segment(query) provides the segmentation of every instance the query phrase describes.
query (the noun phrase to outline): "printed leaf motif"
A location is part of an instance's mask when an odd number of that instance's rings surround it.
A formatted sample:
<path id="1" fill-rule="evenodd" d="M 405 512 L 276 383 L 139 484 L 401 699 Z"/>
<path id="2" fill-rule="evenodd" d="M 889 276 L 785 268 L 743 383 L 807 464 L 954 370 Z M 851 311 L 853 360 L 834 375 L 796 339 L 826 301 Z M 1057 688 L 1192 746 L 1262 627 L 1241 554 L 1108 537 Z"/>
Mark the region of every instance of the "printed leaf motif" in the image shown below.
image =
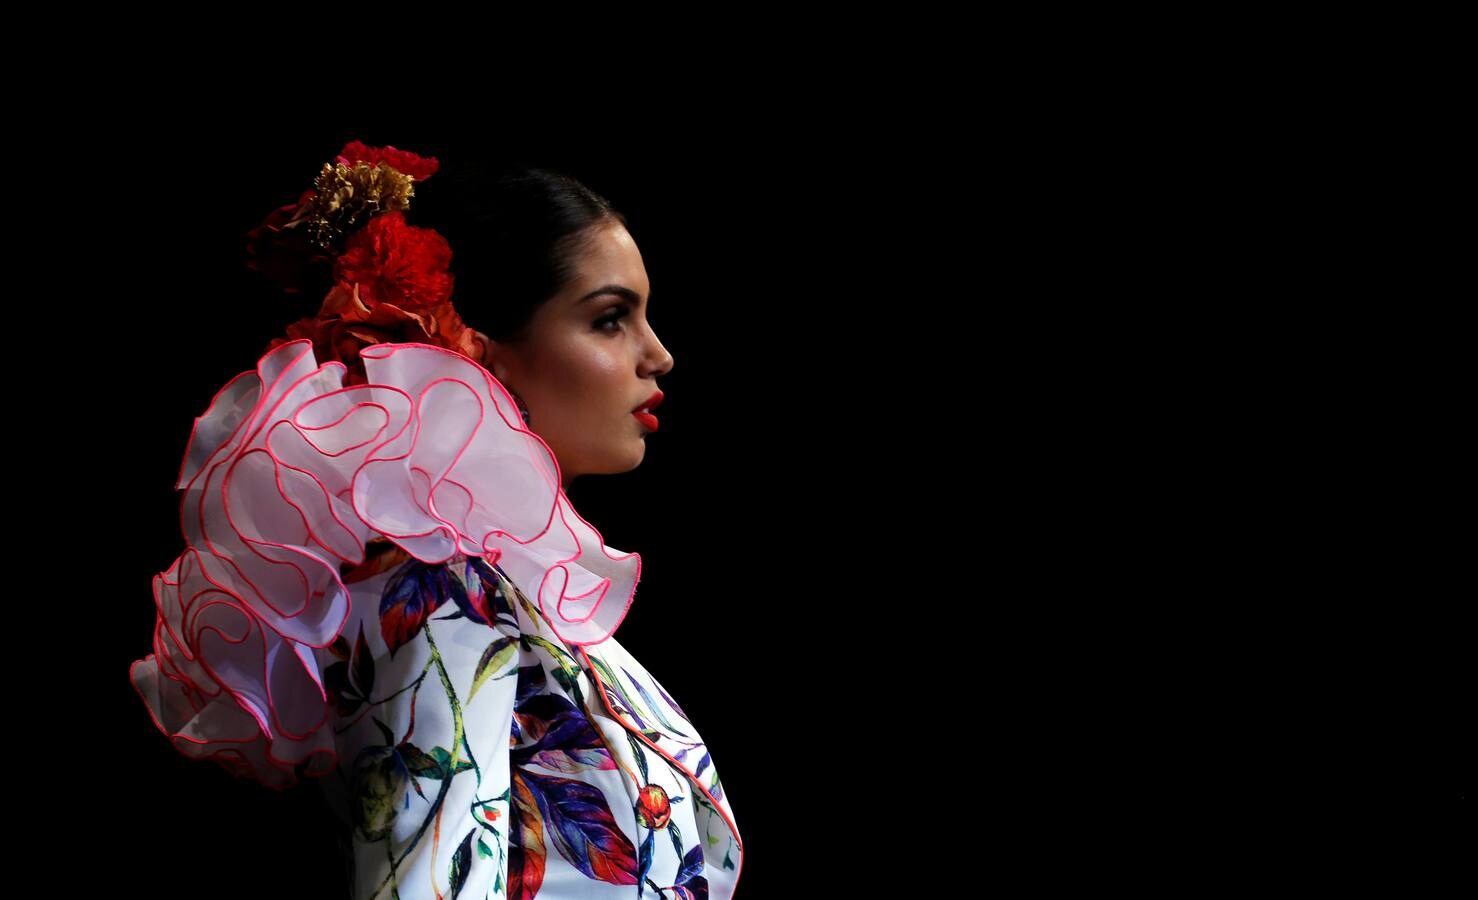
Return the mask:
<path id="1" fill-rule="evenodd" d="M 521 734 L 532 743 L 513 749 L 510 762 L 515 766 L 535 765 L 571 774 L 588 769 L 614 770 L 616 763 L 589 719 L 566 698 L 552 694 L 539 694 L 530 697 L 516 708 L 515 717 L 521 726 Z"/>
<path id="2" fill-rule="evenodd" d="M 562 857 L 588 877 L 613 884 L 628 885 L 638 884 L 636 849 L 617 824 L 603 793 L 595 787 L 580 781 L 542 774 L 525 769 L 518 772 L 523 788 L 519 795 L 521 803 L 531 799 L 537 804 L 539 815 L 548 826 L 548 836 Z"/>
<path id="3" fill-rule="evenodd" d="M 382 636 L 393 658 L 397 650 L 414 639 L 428 618 L 450 597 L 462 608 L 466 602 L 464 585 L 448 571 L 444 564 L 430 565 L 417 560 L 404 566 L 387 584 L 381 601 L 379 614 Z"/>
<path id="4" fill-rule="evenodd" d="M 358 710 L 363 701 L 357 694 L 349 682 L 347 661 L 340 661 L 332 664 L 324 670 L 324 691 L 340 717 L 348 717 Z"/>
<path id="5" fill-rule="evenodd" d="M 695 845 L 683 859 L 683 864 L 678 874 L 677 883 L 683 884 L 701 875 L 704 870 L 704 858 L 701 845 Z"/>
<path id="6" fill-rule="evenodd" d="M 581 671 L 580 665 L 568 651 L 537 635 L 523 634 L 520 640 L 526 645 L 536 646 L 544 650 L 556 665 L 553 671 L 553 675 L 558 684 L 579 703 L 584 704 L 584 696 L 577 679 Z"/>
<path id="7" fill-rule="evenodd" d="M 464 886 L 470 872 L 472 858 L 471 853 L 472 841 L 478 830 L 474 829 L 466 834 L 453 854 L 449 876 L 449 900 L 455 900 Z"/>
<path id="8" fill-rule="evenodd" d="M 437 762 L 436 771 L 429 771 L 425 773 L 425 777 L 436 778 L 441 778 L 449 774 L 453 775 L 472 768 L 473 764 L 465 758 L 459 760 L 456 767 L 452 770 L 450 753 L 444 747 L 436 746 L 428 754 Z"/>
<path id="9" fill-rule="evenodd" d="M 522 636 L 529 642 L 545 650 L 549 655 L 562 669 L 578 673 L 579 666 L 565 649 L 558 647 L 543 637 L 532 634 Z"/>
<path id="10" fill-rule="evenodd" d="M 673 847 L 675 855 L 679 858 L 682 858 L 683 852 L 683 846 L 681 830 L 676 822 L 669 822 L 668 831 Z"/>
<path id="11" fill-rule="evenodd" d="M 555 679 L 566 692 L 576 696 L 580 696 L 577 677 L 567 670 L 562 667 L 555 669 L 554 675 Z"/>
<path id="12" fill-rule="evenodd" d="M 547 850 L 544 843 L 544 825 L 538 804 L 530 787 L 526 784 L 521 772 L 515 770 L 513 774 L 513 802 L 510 820 L 508 882 L 507 888 L 509 900 L 533 900 L 541 887 L 545 870 Z"/>
<path id="13" fill-rule="evenodd" d="M 363 623 L 361 620 L 358 636 L 354 647 L 352 661 L 352 669 L 354 685 L 360 696 L 367 698 L 372 696 L 375 680 L 375 667 L 372 653 L 368 647 L 365 637 Z"/>
<path id="14" fill-rule="evenodd" d="M 512 639 L 504 636 L 494 641 L 485 649 L 476 668 L 473 683 L 467 699 L 468 704 L 479 689 L 494 673 L 503 671 L 509 663 L 517 658 L 518 648 Z M 497 677 L 517 672 L 515 668 Z"/>
<path id="15" fill-rule="evenodd" d="M 503 585 L 508 582 L 483 557 L 467 557 L 459 571 L 466 590 L 466 603 L 462 608 L 467 617 L 482 624 L 493 626 L 503 617 L 516 625 L 517 620 Z"/>
<path id="16" fill-rule="evenodd" d="M 630 716 L 640 729 L 646 732 L 651 730 L 637 711 L 637 707 L 625 693 L 623 685 L 614 675 L 604 660 L 587 651 L 593 667 L 597 670 L 607 697 L 613 708 Z"/>
<path id="17" fill-rule="evenodd" d="M 442 764 L 438 759 L 424 752 L 410 742 L 403 742 L 398 748 L 411 774 L 422 777 L 442 778 Z"/>
<path id="18" fill-rule="evenodd" d="M 372 721 L 381 733 L 385 745 L 387 746 L 395 744 L 394 734 L 391 729 L 382 721 L 378 717 L 372 716 Z"/>
<path id="19" fill-rule="evenodd" d="M 678 874 L 678 882 L 669 888 L 677 900 L 708 900 L 709 890 L 707 879 L 703 874 L 705 866 L 701 845 L 695 845 L 683 859 L 683 864 Z"/>
<path id="20" fill-rule="evenodd" d="M 691 720 L 676 702 L 662 687 L 660 683 L 653 679 L 653 684 L 661 695 L 671 708 L 677 712 L 683 719 L 691 724 Z"/>
<path id="21" fill-rule="evenodd" d="M 351 563 L 341 564 L 341 581 L 346 585 L 366 580 L 391 569 L 413 558 L 409 553 L 387 539 L 371 538 L 366 544 L 364 561 L 357 566 Z"/>
<path id="22" fill-rule="evenodd" d="M 672 736 L 687 738 L 686 734 L 675 727 L 664 714 L 661 707 L 635 677 L 622 666 L 622 673 L 626 675 L 628 680 L 641 696 L 646 706 Z"/>
<path id="23" fill-rule="evenodd" d="M 370 745 L 362 749 L 354 761 L 350 787 L 352 823 L 364 841 L 377 841 L 389 835 L 410 774 L 395 747 Z"/>
<path id="24" fill-rule="evenodd" d="M 638 883 L 640 896 L 653 860 L 653 845 L 656 831 L 648 829 L 639 851 Z"/>
<path id="25" fill-rule="evenodd" d="M 490 626 L 496 617 L 487 604 L 493 595 L 485 589 L 485 585 L 475 566 L 474 558 L 461 558 L 460 564 L 454 561 L 446 563 L 446 568 L 462 587 L 457 605 L 463 616 L 481 625 Z"/>
<path id="26" fill-rule="evenodd" d="M 646 752 L 646 747 L 629 731 L 625 731 L 626 738 L 632 750 L 633 755 L 637 760 L 640 773 L 643 781 L 650 781 Z"/>
<path id="27" fill-rule="evenodd" d="M 515 706 L 520 706 L 536 695 L 547 692 L 547 681 L 544 668 L 537 663 L 528 666 L 521 666 L 519 672 Z"/>

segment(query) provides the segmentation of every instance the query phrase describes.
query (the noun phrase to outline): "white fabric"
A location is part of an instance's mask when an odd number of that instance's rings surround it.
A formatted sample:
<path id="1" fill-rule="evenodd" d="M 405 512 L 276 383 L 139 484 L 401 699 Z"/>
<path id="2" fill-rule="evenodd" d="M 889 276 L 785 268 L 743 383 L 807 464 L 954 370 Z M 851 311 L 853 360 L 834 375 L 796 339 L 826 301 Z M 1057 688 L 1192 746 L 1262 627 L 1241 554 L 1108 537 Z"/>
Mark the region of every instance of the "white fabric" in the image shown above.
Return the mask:
<path id="1" fill-rule="evenodd" d="M 479 761 L 477 799 L 520 785 L 536 809 L 533 785 L 555 785 L 536 760 L 510 770 L 516 701 L 571 704 L 565 712 L 605 735 L 604 748 L 586 748 L 574 771 L 614 813 L 640 792 L 611 773 L 651 771 L 655 760 L 680 779 L 660 783 L 646 798 L 686 794 L 663 814 L 644 812 L 602 837 L 618 850 L 604 875 L 567 840 L 544 854 L 547 879 L 537 897 L 597 897 L 627 876 L 616 830 L 647 844 L 639 864 L 673 895 L 731 892 L 741 854 L 738 834 L 706 752 L 712 785 L 673 754 L 703 747 L 664 692 L 634 702 L 629 693 L 651 694 L 655 681 L 610 638 L 627 611 L 640 575 L 640 556 L 615 552 L 568 503 L 551 450 L 525 427 L 507 390 L 484 369 L 457 353 L 425 344 L 378 344 L 362 350 L 368 384 L 343 387 L 343 364 L 317 365 L 309 340 L 282 343 L 219 392 L 193 431 L 178 478 L 186 551 L 153 582 L 158 615 L 152 653 L 132 665 L 130 678 L 161 731 L 187 756 L 212 759 L 237 774 L 281 790 L 306 774 L 346 783 L 356 758 L 379 740 L 390 769 L 406 761 L 384 736 L 403 739 L 412 711 L 372 692 L 381 721 L 334 735 L 352 672 L 410 673 L 435 638 L 449 710 L 472 692 L 473 673 L 481 669 L 476 716 L 460 715 L 463 744 L 425 707 L 416 710 L 418 735 L 438 737 L 445 752 L 470 747 Z M 458 837 L 494 823 L 478 822 L 460 770 L 451 770 L 456 802 L 441 809 L 443 833 Z M 387 538 L 405 557 L 399 567 L 346 587 L 341 574 L 366 571 L 365 546 L 373 538 Z M 500 621 L 468 602 L 467 583 L 505 583 L 495 596 L 521 598 Z M 703 836 L 697 873 L 651 850 L 649 838 L 660 830 L 672 839 L 671 852 Z M 430 896 L 431 881 L 447 871 L 444 844 L 412 852 L 427 865 L 422 886 L 400 896 Z M 617 658 L 625 674 L 597 691 L 585 667 L 606 654 Z M 374 596 L 396 577 L 425 580 L 420 608 L 412 596 Z M 501 629 L 498 663 L 511 667 L 496 683 L 483 664 L 491 629 Z M 448 601 L 460 579 L 455 605 L 471 617 L 434 620 L 420 611 Z M 506 851 L 500 869 L 472 866 L 489 887 L 508 875 Z M 639 705 L 669 729 L 644 728 L 633 721 Z M 337 661 L 347 664 L 338 681 L 326 688 L 324 674 Z M 539 689 L 535 666 L 562 673 Z M 423 774 L 444 771 L 413 755 Z M 402 882 L 422 876 L 396 870 Z"/>

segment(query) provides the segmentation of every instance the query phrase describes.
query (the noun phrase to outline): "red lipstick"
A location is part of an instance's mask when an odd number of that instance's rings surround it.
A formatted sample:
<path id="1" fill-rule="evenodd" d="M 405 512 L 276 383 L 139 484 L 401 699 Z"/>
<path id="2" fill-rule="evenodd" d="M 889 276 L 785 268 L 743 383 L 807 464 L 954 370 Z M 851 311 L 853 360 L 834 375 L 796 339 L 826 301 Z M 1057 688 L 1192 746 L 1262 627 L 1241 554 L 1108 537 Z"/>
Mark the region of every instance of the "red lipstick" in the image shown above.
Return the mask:
<path id="1" fill-rule="evenodd" d="M 651 431 L 658 431 L 658 419 L 650 412 L 663 402 L 664 394 L 659 390 L 654 392 L 651 396 L 633 411 L 633 416 L 645 427 Z"/>

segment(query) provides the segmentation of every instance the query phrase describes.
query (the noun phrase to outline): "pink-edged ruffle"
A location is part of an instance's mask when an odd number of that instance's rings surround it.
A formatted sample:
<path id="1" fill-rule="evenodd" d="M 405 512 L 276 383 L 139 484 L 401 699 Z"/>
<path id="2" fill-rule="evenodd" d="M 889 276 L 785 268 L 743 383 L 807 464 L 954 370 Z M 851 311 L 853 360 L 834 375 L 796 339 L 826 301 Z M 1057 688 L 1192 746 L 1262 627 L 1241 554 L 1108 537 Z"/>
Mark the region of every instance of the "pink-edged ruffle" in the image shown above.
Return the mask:
<path id="1" fill-rule="evenodd" d="M 376 344 L 361 350 L 368 383 L 343 387 L 344 364 L 334 361 L 319 366 L 307 339 L 281 343 L 222 389 L 195 424 L 178 477 L 186 551 L 152 582 L 157 614 L 152 653 L 131 665 L 130 678 L 161 731 L 188 757 L 213 759 L 235 774 L 278 789 L 331 773 L 337 761 L 329 705 L 313 650 L 333 643 L 350 613 L 350 595 L 339 576 L 342 563 L 361 564 L 368 539 L 382 535 L 425 563 L 440 563 L 459 553 L 484 556 L 539 605 L 563 640 L 583 646 L 609 638 L 625 616 L 640 576 L 640 555 L 614 552 L 569 503 L 550 447 L 525 427 L 506 388 L 486 370 L 459 353 L 427 344 Z"/>

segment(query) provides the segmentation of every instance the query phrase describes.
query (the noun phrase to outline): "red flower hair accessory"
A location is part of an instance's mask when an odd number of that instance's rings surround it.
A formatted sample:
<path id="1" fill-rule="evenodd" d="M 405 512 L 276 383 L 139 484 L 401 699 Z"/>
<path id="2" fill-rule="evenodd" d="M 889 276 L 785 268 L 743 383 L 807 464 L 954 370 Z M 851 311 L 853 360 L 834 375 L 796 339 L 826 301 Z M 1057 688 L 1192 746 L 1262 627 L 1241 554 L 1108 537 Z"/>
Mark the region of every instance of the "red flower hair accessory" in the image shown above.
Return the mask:
<path id="1" fill-rule="evenodd" d="M 481 364 L 486 347 L 476 332 L 467 327 L 451 303 L 455 279 L 449 270 L 453 253 L 446 239 L 435 230 L 409 225 L 404 218 L 417 182 L 427 180 L 439 170 L 439 161 L 390 146 L 374 147 L 351 140 L 320 173 L 313 189 L 304 193 L 296 204 L 278 209 L 248 235 L 249 266 L 274 280 L 288 293 L 301 292 L 309 269 L 332 264 L 332 284 L 317 314 L 290 324 L 285 335 L 271 340 L 268 349 L 299 338 L 310 338 L 319 361 L 338 360 L 347 366 L 345 385 L 364 383 L 365 373 L 358 352 L 368 345 L 385 342 L 420 342 L 446 347 Z"/>

